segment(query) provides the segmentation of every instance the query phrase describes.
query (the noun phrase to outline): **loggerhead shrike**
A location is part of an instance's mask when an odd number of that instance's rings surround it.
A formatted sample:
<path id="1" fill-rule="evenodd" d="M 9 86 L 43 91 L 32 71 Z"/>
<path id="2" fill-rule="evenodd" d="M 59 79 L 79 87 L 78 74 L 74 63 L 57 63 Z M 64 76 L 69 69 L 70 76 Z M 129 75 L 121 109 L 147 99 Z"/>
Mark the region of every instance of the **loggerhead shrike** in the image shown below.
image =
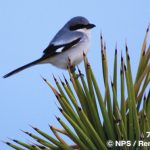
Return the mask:
<path id="1" fill-rule="evenodd" d="M 90 44 L 90 29 L 91 29 L 96 26 L 95 25 L 90 23 L 86 18 L 79 16 L 77 16 L 68 21 L 59 31 L 54 37 L 48 46 L 43 52 L 43 56 L 40 58 L 17 69 L 14 70 L 3 76 L 5 78 L 6 78 L 27 68 L 35 65 L 40 64 L 49 63 L 59 68 L 66 69 L 67 69 L 68 63 L 68 58 L 71 62 L 71 65 L 75 66 L 80 63 L 83 59 L 83 52 L 86 54 L 88 51 Z"/>

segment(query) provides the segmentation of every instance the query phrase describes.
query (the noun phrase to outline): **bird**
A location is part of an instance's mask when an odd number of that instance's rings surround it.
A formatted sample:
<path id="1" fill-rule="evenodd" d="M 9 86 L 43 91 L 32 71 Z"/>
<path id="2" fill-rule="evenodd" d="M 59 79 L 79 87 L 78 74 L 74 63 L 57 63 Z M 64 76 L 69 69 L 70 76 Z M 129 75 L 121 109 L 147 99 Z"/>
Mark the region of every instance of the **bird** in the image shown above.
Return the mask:
<path id="1" fill-rule="evenodd" d="M 83 52 L 85 55 L 88 51 L 90 46 L 91 36 L 91 29 L 95 27 L 96 25 L 89 22 L 88 19 L 82 16 L 76 16 L 69 20 L 58 32 L 52 39 L 47 47 L 44 49 L 43 54 L 40 58 L 36 60 L 18 68 L 10 72 L 3 76 L 3 78 L 6 78 L 11 76 L 23 70 L 38 64 L 44 64 L 49 63 L 59 68 L 63 69 L 67 69 L 68 63 L 68 58 L 71 62 L 71 65 L 74 66 L 78 65 L 83 59 Z"/>

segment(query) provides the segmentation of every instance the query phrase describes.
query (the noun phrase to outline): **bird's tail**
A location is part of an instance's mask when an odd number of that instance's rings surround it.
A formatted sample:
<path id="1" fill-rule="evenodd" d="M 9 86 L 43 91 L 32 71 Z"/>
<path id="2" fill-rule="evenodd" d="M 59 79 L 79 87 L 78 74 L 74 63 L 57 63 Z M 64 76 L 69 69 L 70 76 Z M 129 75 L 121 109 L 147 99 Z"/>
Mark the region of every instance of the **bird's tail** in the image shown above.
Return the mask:
<path id="1" fill-rule="evenodd" d="M 39 59 L 38 59 L 21 67 L 18 68 L 10 72 L 3 76 L 3 78 L 6 78 L 15 74 L 23 70 L 35 65 L 41 63 L 43 59 L 41 58 Z"/>

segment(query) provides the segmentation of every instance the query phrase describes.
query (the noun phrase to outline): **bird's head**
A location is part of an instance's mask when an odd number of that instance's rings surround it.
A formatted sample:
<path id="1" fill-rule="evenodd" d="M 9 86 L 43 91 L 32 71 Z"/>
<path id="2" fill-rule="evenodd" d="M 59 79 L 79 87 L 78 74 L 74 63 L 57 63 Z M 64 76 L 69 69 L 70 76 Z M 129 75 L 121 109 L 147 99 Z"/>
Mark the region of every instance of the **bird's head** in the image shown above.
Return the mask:
<path id="1" fill-rule="evenodd" d="M 69 30 L 72 31 L 83 31 L 81 30 L 85 31 L 89 30 L 95 27 L 95 25 L 90 23 L 85 17 L 84 17 L 79 16 L 75 17 L 68 21 L 66 25 Z"/>

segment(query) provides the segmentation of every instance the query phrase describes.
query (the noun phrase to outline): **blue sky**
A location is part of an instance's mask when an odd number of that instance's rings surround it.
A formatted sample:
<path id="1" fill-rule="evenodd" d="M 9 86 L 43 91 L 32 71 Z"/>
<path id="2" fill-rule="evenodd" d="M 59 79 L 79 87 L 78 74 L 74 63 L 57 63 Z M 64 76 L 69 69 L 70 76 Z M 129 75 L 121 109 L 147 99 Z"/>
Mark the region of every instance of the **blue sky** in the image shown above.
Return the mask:
<path id="1" fill-rule="evenodd" d="M 94 0 L 90 1 L 80 0 L 73 1 L 67 0 L 57 0 L 53 1 L 47 0 L 42 1 L 34 0 L 26 0 L 22 1 L 18 0 L 8 1 L 9 0 L 1 1 L 0 2 L 0 16 L 1 20 L 0 27 L 0 75 L 2 77 L 6 73 L 12 70 L 38 58 L 42 55 L 43 49 L 47 47 L 51 39 L 60 28 L 71 18 L 78 15 L 86 17 L 93 23 L 96 24 L 96 28 L 92 32 L 92 42 L 88 57 L 95 73 L 100 82 L 100 85 L 103 89 L 102 78 L 102 70 L 100 60 L 100 44 L 99 42 L 100 32 L 102 32 L 107 45 L 107 49 L 110 73 L 110 78 L 112 73 L 114 50 L 117 42 L 118 48 L 118 53 L 120 56 L 121 51 L 125 54 L 124 45 L 125 47 L 125 40 L 128 43 L 133 72 L 136 73 L 137 61 L 139 57 L 141 46 L 145 33 L 146 28 L 150 22 L 150 1 L 144 1 L 128 0 L 124 1 L 116 0 L 110 1 Z M 28 124 L 36 126 L 45 131 L 49 132 L 48 124 L 59 126 L 54 116 L 55 115 L 60 115 L 55 103 L 56 99 L 52 92 L 42 80 L 40 76 L 41 75 L 48 79 L 53 85 L 52 73 L 53 73 L 62 77 L 63 72 L 67 77 L 67 72 L 58 69 L 48 64 L 49 65 L 41 65 L 33 67 L 7 79 L 0 78 L 0 140 L 7 140 L 7 137 L 28 141 L 26 136 L 20 131 L 20 129 L 32 131 Z M 2 143 L 0 143 L 0 148 L 5 150 L 10 149 Z M 79 68 L 83 69 L 83 64 L 81 64 Z"/>

